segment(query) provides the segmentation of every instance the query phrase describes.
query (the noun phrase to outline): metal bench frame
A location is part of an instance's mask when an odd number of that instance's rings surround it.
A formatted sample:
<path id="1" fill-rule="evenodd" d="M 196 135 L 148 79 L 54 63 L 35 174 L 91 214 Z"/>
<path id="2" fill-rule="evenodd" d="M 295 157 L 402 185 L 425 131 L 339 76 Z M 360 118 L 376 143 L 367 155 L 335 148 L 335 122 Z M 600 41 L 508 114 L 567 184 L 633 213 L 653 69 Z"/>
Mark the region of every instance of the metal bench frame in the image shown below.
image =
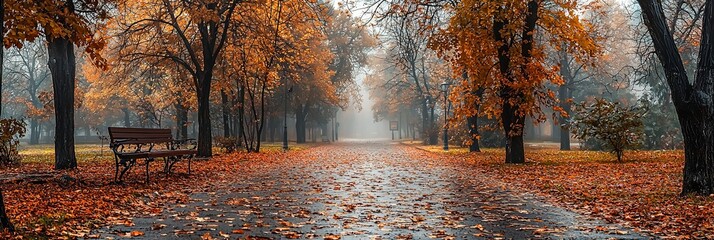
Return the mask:
<path id="1" fill-rule="evenodd" d="M 135 165 L 139 159 L 143 159 L 146 171 L 146 182 L 149 183 L 149 164 L 158 158 L 164 160 L 164 167 L 163 171 L 166 175 L 170 174 L 174 164 L 182 160 L 188 160 L 188 174 L 191 175 L 191 160 L 197 153 L 196 149 L 197 145 L 195 139 L 174 140 L 170 129 L 132 128 L 108 127 L 110 138 L 110 147 L 114 153 L 115 161 L 115 182 L 121 183 L 123 178 L 127 171 Z"/>

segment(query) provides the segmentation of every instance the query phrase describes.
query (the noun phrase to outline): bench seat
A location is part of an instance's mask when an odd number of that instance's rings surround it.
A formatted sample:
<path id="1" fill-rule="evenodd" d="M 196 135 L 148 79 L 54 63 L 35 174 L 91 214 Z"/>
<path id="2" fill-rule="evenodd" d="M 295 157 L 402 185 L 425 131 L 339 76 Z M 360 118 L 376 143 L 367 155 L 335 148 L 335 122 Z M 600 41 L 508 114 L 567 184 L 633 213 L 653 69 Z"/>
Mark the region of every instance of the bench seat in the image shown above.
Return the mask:
<path id="1" fill-rule="evenodd" d="M 124 153 L 118 154 L 120 159 L 133 159 L 154 158 L 158 158 L 172 156 L 189 155 L 193 155 L 197 154 L 197 150 L 160 150 L 156 151 L 147 152 L 129 153 Z"/>
<path id="2" fill-rule="evenodd" d="M 174 164 L 184 159 L 188 161 L 188 172 L 190 175 L 191 167 L 191 160 L 197 153 L 196 146 L 188 147 L 186 144 L 193 141 L 190 139 L 178 141 L 173 139 L 171 129 L 130 128 L 109 127 L 110 143 L 110 147 L 114 153 L 116 162 L 115 177 L 115 182 L 121 182 L 124 175 L 139 159 L 143 159 L 146 169 L 146 181 L 149 182 L 149 163 L 157 159 L 163 159 L 165 163 L 163 171 L 169 175 Z M 120 173 L 120 166 L 122 168 Z"/>

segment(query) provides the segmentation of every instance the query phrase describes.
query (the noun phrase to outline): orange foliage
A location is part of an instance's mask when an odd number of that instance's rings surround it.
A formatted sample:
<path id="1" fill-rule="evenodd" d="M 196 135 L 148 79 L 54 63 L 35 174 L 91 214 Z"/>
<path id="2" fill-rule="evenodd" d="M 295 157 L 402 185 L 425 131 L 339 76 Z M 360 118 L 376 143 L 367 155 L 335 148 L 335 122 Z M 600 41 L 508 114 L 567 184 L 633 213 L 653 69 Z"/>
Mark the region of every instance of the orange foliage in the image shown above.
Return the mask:
<path id="1" fill-rule="evenodd" d="M 490 117 L 500 116 L 502 110 L 500 106 L 505 102 L 518 106 L 515 113 L 520 116 L 530 116 L 538 120 L 546 120 L 541 110 L 542 106 L 556 106 L 557 101 L 554 93 L 544 87 L 546 83 L 562 84 L 562 80 L 558 73 L 558 66 L 546 61 L 546 47 L 557 49 L 567 46 L 566 50 L 579 60 L 583 61 L 598 54 L 599 48 L 588 33 L 588 24 L 580 19 L 579 12 L 593 5 L 584 6 L 575 0 L 566 0 L 546 1 L 537 8 L 537 28 L 532 32 L 523 32 L 528 14 L 527 1 L 487 1 L 467 0 L 450 9 L 454 14 L 447 28 L 443 29 L 432 39 L 430 46 L 439 52 L 442 57 L 451 62 L 455 75 L 460 76 L 464 73 L 468 74 L 467 78 L 459 77 L 460 81 L 452 92 L 451 100 L 457 105 L 456 114 L 461 117 L 471 116 L 476 114 L 473 104 L 477 102 L 483 103 L 483 115 Z M 499 64 L 504 64 L 503 59 L 499 59 L 499 47 L 507 47 L 508 68 L 506 72 L 499 71 Z M 503 41 L 494 38 L 494 19 L 504 23 L 503 29 L 499 31 Z M 527 57 L 522 51 L 526 44 L 534 44 Z M 486 91 L 482 99 L 474 94 L 480 87 Z M 529 34 L 535 38 L 532 43 L 523 39 Z M 509 91 L 507 95 L 503 95 L 505 90 Z"/>
<path id="2" fill-rule="evenodd" d="M 82 48 L 97 65 L 104 66 L 105 62 L 100 53 L 106 44 L 104 35 L 94 33 L 103 28 L 103 24 L 109 17 L 109 6 L 116 3 L 116 0 L 87 0 L 72 2 L 49 0 L 28 1 L 22 0 L 4 0 L 5 11 L 4 26 L 5 34 L 3 46 L 8 47 L 12 46 L 21 47 L 28 41 L 33 41 L 41 36 L 48 39 L 61 38 L 66 38 Z M 66 8 L 71 9 L 69 12 Z"/>

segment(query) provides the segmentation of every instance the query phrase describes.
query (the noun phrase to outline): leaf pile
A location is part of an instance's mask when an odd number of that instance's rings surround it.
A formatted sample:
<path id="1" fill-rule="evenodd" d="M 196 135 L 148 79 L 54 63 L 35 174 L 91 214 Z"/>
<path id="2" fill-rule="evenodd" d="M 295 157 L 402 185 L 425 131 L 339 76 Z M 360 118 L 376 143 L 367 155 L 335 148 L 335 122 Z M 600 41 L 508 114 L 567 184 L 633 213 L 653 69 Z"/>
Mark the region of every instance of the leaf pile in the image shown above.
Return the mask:
<path id="1" fill-rule="evenodd" d="M 714 238 L 714 199 L 710 197 L 689 196 L 680 198 L 683 162 L 683 151 L 629 151 L 625 154 L 626 160 L 622 163 L 614 162 L 612 154 L 589 151 L 560 151 L 552 149 L 530 149 L 526 151 L 527 164 L 509 165 L 503 163 L 503 149 L 487 149 L 484 153 L 461 154 L 437 154 L 426 152 L 431 155 L 438 156 L 453 164 L 460 164 L 467 168 L 479 169 L 483 174 L 497 180 L 504 181 L 506 185 L 548 197 L 559 205 L 612 222 L 628 225 L 640 231 L 666 237 L 697 238 Z"/>
<path id="2" fill-rule="evenodd" d="M 273 151 L 255 154 L 237 153 L 215 157 L 210 160 L 192 162 L 192 175 L 186 176 L 186 162 L 180 162 L 176 164 L 172 175 L 166 176 L 161 172 L 163 161 L 155 161 L 150 165 L 151 179 L 149 184 L 144 183 L 144 166 L 137 165 L 129 171 L 123 185 L 112 184 L 114 176 L 114 163 L 106 149 L 102 158 L 92 159 L 80 147 L 77 152 L 80 159 L 78 169 L 67 171 L 53 171 L 51 151 L 43 151 L 35 149 L 26 150 L 26 163 L 19 167 L 0 170 L 0 179 L 4 183 L 2 187 L 8 214 L 18 231 L 13 235 L 4 232 L 3 238 L 38 237 L 60 238 L 91 237 L 90 230 L 105 224 L 120 224 L 133 225 L 131 218 L 138 214 L 156 214 L 168 205 L 187 202 L 188 194 L 217 186 L 245 172 L 256 171 L 281 159 L 284 154 Z M 43 176 L 54 176 L 46 179 L 32 179 L 34 175 Z M 135 237 L 139 232 L 129 233 Z"/>

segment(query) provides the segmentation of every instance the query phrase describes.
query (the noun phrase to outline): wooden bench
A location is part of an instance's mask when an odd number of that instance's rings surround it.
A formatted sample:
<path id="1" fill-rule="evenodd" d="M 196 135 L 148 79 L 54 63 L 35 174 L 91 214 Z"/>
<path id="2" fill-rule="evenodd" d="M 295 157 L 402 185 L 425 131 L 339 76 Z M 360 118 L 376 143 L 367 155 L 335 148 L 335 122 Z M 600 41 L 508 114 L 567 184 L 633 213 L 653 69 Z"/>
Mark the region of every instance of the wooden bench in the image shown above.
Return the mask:
<path id="1" fill-rule="evenodd" d="M 143 160 L 146 168 L 146 182 L 149 182 L 149 163 L 159 159 L 164 159 L 164 173 L 169 174 L 174 164 L 184 159 L 188 161 L 188 173 L 190 176 L 191 170 L 191 160 L 197 153 L 195 140 L 191 139 L 177 140 L 173 140 L 171 129 L 130 128 L 113 127 L 109 127 L 108 130 L 110 138 L 110 147 L 114 153 L 116 166 L 115 171 L 115 182 L 121 182 L 123 177 L 128 170 L 136 164 L 138 160 Z"/>

